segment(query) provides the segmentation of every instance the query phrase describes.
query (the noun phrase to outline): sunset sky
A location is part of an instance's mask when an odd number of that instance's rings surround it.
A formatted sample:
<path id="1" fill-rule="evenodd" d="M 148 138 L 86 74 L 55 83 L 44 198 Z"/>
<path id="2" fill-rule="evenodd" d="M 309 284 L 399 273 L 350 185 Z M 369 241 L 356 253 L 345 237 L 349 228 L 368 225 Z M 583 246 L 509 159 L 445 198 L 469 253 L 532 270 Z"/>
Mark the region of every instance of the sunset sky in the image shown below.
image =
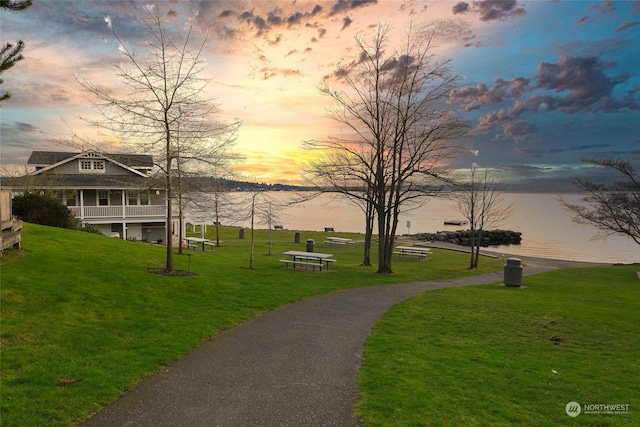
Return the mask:
<path id="1" fill-rule="evenodd" d="M 489 167 L 512 182 L 552 185 L 582 174 L 580 157 L 640 155 L 640 1 L 631 1 L 401 1 L 372 0 L 214 1 L 155 1 L 180 26 L 191 13 L 195 13 L 199 38 L 208 33 L 205 55 L 207 59 L 208 94 L 220 104 L 219 120 L 242 120 L 236 150 L 247 157 L 235 170 L 247 179 L 269 182 L 297 183 L 312 154 L 302 148 L 302 142 L 335 134 L 337 124 L 326 118 L 327 99 L 320 94 L 317 86 L 340 65 L 355 59 L 354 36 L 370 37 L 380 22 L 392 24 L 394 41 L 410 26 L 426 26 L 438 32 L 436 55 L 453 61 L 453 73 L 461 75 L 460 87 L 450 94 L 449 105 L 473 126 L 469 157 L 460 158 L 456 167 L 465 168 L 475 162 L 481 167 Z M 76 74 L 101 85 L 117 84 L 113 66 L 122 59 L 107 16 L 125 44 L 135 46 L 147 37 L 139 20 L 150 1 L 60 1 L 34 0 L 34 6 L 22 12 L 0 11 L 1 43 L 25 41 L 24 60 L 2 75 L 1 91 L 10 91 L 13 97 L 0 108 L 2 163 L 25 164 L 32 150 L 72 150 L 59 142 L 70 140 L 73 132 L 108 152 L 119 150 L 111 136 L 98 134 L 77 117 L 95 114 L 75 79 Z"/>

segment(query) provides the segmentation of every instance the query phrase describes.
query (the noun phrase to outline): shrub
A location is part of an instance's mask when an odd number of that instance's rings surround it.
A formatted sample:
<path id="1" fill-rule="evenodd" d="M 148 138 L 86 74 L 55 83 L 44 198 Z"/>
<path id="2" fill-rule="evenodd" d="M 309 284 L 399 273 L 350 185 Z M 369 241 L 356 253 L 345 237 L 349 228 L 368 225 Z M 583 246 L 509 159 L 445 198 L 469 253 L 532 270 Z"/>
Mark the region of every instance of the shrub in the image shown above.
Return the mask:
<path id="1" fill-rule="evenodd" d="M 47 194 L 27 193 L 13 198 L 13 214 L 26 222 L 63 228 L 77 228 L 77 221 L 67 207 L 57 198 Z"/>

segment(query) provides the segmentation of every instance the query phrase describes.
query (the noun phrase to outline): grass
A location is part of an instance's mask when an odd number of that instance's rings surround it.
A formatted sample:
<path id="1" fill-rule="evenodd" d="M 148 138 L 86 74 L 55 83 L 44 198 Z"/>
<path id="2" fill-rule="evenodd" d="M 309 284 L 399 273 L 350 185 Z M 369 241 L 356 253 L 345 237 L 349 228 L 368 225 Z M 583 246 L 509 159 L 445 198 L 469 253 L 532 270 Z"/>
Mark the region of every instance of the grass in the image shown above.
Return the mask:
<path id="1" fill-rule="evenodd" d="M 412 298 L 391 308 L 377 324 L 365 347 L 365 358 L 359 378 L 362 396 L 358 409 L 365 426 L 533 426 L 583 425 L 594 426 L 640 426 L 640 285 L 635 266 L 559 270 L 525 278 L 525 290 L 491 285 L 431 291 Z M 582 414 L 574 419 L 565 414 L 566 405 L 573 401 L 583 404 L 616 404 L 629 405 L 627 414 Z"/>
<path id="2" fill-rule="evenodd" d="M 372 267 L 360 267 L 362 244 L 349 248 L 332 248 L 337 272 L 318 273 L 284 270 L 278 260 L 282 251 L 305 249 L 306 239 L 315 239 L 317 251 L 323 250 L 324 233 L 302 232 L 301 243 L 294 243 L 294 231 L 273 232 L 272 256 L 267 256 L 266 231 L 256 232 L 255 269 L 249 271 L 249 237 L 239 241 L 237 228 L 223 228 L 223 246 L 207 252 L 188 252 L 191 257 L 175 255 L 176 269 L 190 270 L 197 275 L 186 277 L 171 277 L 148 273 L 147 269 L 164 267 L 164 247 L 119 240 L 81 232 L 25 224 L 22 252 L 8 251 L 2 259 L 1 282 L 2 345 L 0 402 L 3 426 L 72 426 L 116 398 L 145 377 L 176 360 L 210 336 L 261 313 L 295 301 L 342 289 L 402 282 L 456 277 L 501 270 L 503 261 L 483 258 L 479 272 L 467 271 L 467 254 L 434 250 L 431 261 L 394 261 L 395 274 L 378 276 Z M 341 237 L 362 238 L 358 234 L 339 233 Z"/>

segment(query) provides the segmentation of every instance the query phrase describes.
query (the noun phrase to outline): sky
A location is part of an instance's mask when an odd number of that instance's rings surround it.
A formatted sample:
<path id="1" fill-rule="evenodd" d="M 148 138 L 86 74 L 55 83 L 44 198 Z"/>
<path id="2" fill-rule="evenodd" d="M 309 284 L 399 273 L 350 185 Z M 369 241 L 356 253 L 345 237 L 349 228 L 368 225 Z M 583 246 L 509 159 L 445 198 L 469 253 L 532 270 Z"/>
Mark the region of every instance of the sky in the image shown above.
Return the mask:
<path id="1" fill-rule="evenodd" d="M 356 56 L 355 37 L 370 38 L 380 23 L 392 25 L 391 44 L 397 44 L 409 27 L 436 30 L 435 56 L 453 61 L 452 71 L 461 78 L 446 104 L 472 125 L 468 156 L 459 157 L 454 167 L 464 169 L 475 163 L 508 181 L 535 189 L 560 185 L 578 176 L 592 173 L 580 158 L 640 156 L 640 1 L 545 1 L 489 0 L 471 1 L 349 0 L 171 1 L 153 2 L 179 26 L 191 17 L 201 41 L 207 37 L 203 54 L 207 60 L 206 77 L 211 79 L 205 94 L 217 101 L 219 121 L 242 120 L 235 149 L 246 158 L 233 168 L 243 178 L 260 182 L 297 184 L 314 153 L 304 149 L 303 141 L 322 139 L 340 132 L 339 125 L 326 117 L 330 101 L 319 92 L 319 85 L 341 65 L 350 63 Z M 141 46 L 147 36 L 140 21 L 151 1 L 35 0 L 33 6 L 22 12 L 0 11 L 0 43 L 25 41 L 24 59 L 2 75 L 0 90 L 13 94 L 0 108 L 0 152 L 3 164 L 24 164 L 33 150 L 74 151 L 68 143 L 82 140 L 107 152 L 121 150 L 115 137 L 99 133 L 80 118 L 95 115 L 89 98 L 82 92 L 75 76 L 112 88 L 119 84 L 113 67 L 123 59 L 109 24 L 128 46 Z"/>

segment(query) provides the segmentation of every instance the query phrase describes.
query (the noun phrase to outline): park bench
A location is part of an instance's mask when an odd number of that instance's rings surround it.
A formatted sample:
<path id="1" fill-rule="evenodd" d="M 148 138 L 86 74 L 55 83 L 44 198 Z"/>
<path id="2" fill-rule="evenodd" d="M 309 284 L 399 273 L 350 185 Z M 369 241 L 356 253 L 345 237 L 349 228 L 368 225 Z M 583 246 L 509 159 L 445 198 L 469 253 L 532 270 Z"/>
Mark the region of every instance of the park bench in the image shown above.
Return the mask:
<path id="1" fill-rule="evenodd" d="M 333 227 L 325 227 L 324 229 L 326 233 L 333 233 L 335 232 Z"/>
<path id="2" fill-rule="evenodd" d="M 283 231 L 283 226 L 281 225 L 274 225 L 274 230 L 277 231 Z"/>

